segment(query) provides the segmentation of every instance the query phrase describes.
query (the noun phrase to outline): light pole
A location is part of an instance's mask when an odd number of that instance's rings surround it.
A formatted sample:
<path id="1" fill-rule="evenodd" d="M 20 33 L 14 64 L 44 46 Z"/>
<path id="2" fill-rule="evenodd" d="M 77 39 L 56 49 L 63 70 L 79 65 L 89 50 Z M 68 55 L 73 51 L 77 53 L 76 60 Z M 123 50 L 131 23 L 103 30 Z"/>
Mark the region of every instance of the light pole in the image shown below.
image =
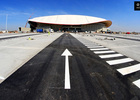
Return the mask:
<path id="1" fill-rule="evenodd" d="M 6 34 L 8 32 L 7 29 L 7 22 L 8 14 L 6 14 Z"/>

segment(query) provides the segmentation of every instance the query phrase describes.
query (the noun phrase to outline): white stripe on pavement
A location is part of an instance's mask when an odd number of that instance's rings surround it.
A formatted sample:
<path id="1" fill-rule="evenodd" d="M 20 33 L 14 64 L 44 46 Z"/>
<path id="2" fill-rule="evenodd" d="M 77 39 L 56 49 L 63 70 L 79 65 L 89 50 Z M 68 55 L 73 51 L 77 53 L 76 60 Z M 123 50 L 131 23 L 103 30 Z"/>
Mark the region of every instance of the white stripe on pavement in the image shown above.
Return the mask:
<path id="1" fill-rule="evenodd" d="M 134 84 L 138 87 L 140 88 L 140 79 L 138 80 L 133 82 L 133 84 Z"/>
<path id="2" fill-rule="evenodd" d="M 100 48 L 105 46 L 101 46 L 97 45 L 98 46 L 87 46 L 87 48 L 90 48 L 88 49 L 93 48 Z"/>
<path id="3" fill-rule="evenodd" d="M 2 81 L 5 80 L 5 78 L 1 76 L 0 77 L 0 83 L 4 82 Z"/>
<path id="4" fill-rule="evenodd" d="M 96 49 L 89 49 L 93 51 L 96 50 L 108 50 L 110 48 L 98 48 Z"/>
<path id="5" fill-rule="evenodd" d="M 93 52 L 96 54 L 101 54 L 108 53 L 112 53 L 116 52 L 111 50 L 109 51 L 99 51 Z"/>
<path id="6" fill-rule="evenodd" d="M 131 66 L 119 69 L 116 70 L 119 71 L 122 75 L 126 75 L 140 70 L 140 64 L 136 64 L 136 65 Z"/>
<path id="7" fill-rule="evenodd" d="M 100 46 L 95 44 L 89 45 L 83 44 L 88 47 L 93 46 L 91 47 L 96 46 Z"/>
<path id="8" fill-rule="evenodd" d="M 5 78 L 1 76 L 0 75 L 0 80 L 4 80 Z"/>
<path id="9" fill-rule="evenodd" d="M 124 59 L 120 59 L 114 60 L 106 61 L 109 65 L 113 65 L 120 64 L 132 61 L 135 61 L 133 59 L 129 58 L 122 58 Z"/>
<path id="10" fill-rule="evenodd" d="M 86 45 L 91 45 L 95 43 L 91 43 L 87 42 L 89 43 L 83 42 L 81 43 L 84 43 Z"/>
<path id="11" fill-rule="evenodd" d="M 111 54 L 107 55 L 99 55 L 100 58 L 110 58 L 124 56 L 121 54 Z"/>

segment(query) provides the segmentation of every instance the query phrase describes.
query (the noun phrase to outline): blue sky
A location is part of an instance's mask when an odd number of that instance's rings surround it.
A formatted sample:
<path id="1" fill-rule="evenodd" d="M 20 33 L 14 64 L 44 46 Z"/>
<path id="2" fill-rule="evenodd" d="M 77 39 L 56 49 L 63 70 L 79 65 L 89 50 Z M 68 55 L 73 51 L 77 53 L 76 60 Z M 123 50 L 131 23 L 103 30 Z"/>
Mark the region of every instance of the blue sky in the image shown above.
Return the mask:
<path id="1" fill-rule="evenodd" d="M 104 18 L 108 20 L 111 20 L 113 24 L 112 25 L 110 28 L 111 30 L 116 31 L 131 31 L 140 32 L 140 11 L 134 11 L 134 0 L 4 0 L 0 0 L 0 30 L 5 30 L 6 16 L 7 13 L 8 15 L 8 29 L 11 30 L 17 30 L 19 26 L 20 27 L 24 27 L 31 14 L 32 16 L 31 18 L 42 16 L 55 15 L 71 14 L 74 15 L 84 15 L 97 17 Z M 32 14 L 33 12 L 33 16 Z"/>

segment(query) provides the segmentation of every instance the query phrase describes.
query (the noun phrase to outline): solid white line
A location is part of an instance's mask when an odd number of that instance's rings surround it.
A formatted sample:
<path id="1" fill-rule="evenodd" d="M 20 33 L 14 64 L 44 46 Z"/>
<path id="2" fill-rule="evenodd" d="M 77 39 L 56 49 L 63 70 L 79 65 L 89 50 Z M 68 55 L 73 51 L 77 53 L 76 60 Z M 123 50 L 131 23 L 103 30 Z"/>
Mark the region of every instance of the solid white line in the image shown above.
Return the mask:
<path id="1" fill-rule="evenodd" d="M 93 46 L 100 46 L 95 44 L 89 45 L 87 45 L 83 44 L 88 47 Z"/>
<path id="2" fill-rule="evenodd" d="M 101 54 L 108 53 L 112 53 L 116 52 L 111 50 L 109 51 L 99 51 L 93 52 L 96 54 Z"/>
<path id="3" fill-rule="evenodd" d="M 4 82 L 2 81 L 5 80 L 5 78 L 1 76 L 0 77 L 0 83 Z"/>
<path id="4" fill-rule="evenodd" d="M 138 87 L 140 88 L 140 79 L 138 80 L 133 82 L 133 84 L 134 84 Z"/>
<path id="5" fill-rule="evenodd" d="M 100 58 L 110 58 L 124 56 L 121 54 L 111 54 L 107 55 L 99 55 Z"/>
<path id="6" fill-rule="evenodd" d="M 87 48 L 90 48 L 88 49 L 93 48 L 100 48 L 105 46 L 101 46 L 97 45 L 98 46 L 87 46 Z"/>
<path id="7" fill-rule="evenodd" d="M 95 45 L 95 43 L 83 43 L 86 45 Z"/>
<path id="8" fill-rule="evenodd" d="M 96 50 L 108 50 L 110 48 L 98 48 L 96 49 L 89 49 L 93 51 Z"/>
<path id="9" fill-rule="evenodd" d="M 97 43 L 91 42 L 82 42 L 86 45 L 90 45 L 95 44 Z"/>
<path id="10" fill-rule="evenodd" d="M 135 61 L 133 59 L 129 58 L 122 58 L 124 59 L 120 59 L 114 60 L 106 61 L 109 65 L 113 65 L 120 64 L 132 61 Z"/>
<path id="11" fill-rule="evenodd" d="M 0 47 L 11 48 L 24 49 L 42 49 L 40 48 L 28 47 L 23 47 L 11 46 L 0 46 Z"/>
<path id="12" fill-rule="evenodd" d="M 0 80 L 4 80 L 5 78 L 1 76 L 0 75 Z"/>
<path id="13" fill-rule="evenodd" d="M 116 70 L 119 71 L 122 75 L 126 75 L 140 70 L 140 64 L 136 64 L 136 65 L 131 66 L 119 69 Z"/>

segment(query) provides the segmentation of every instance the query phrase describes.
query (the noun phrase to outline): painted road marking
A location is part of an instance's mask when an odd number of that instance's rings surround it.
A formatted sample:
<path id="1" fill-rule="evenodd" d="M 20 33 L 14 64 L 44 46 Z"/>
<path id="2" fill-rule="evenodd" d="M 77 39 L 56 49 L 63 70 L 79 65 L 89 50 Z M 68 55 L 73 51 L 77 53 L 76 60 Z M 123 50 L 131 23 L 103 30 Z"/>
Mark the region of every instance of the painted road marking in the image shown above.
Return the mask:
<path id="1" fill-rule="evenodd" d="M 131 66 L 119 69 L 116 70 L 122 74 L 122 75 L 126 75 L 140 70 L 140 64 L 136 64 L 136 65 Z M 111 65 L 112 65 L 124 63 L 132 61 L 135 61 L 133 59 L 129 58 L 125 58 L 125 59 L 111 60 L 106 62 Z M 99 55 L 100 58 L 107 58 L 120 57 L 124 55 L 120 54 L 108 54 L 106 55 Z M 82 43 L 85 44 L 87 47 L 88 48 L 91 50 L 99 50 L 100 49 L 95 49 L 95 45 L 94 47 L 94 45 L 91 45 L 87 43 Z M 116 51 L 97 51 L 93 53 L 96 53 L 94 54 L 107 53 L 112 53 Z M 135 84 L 139 89 L 140 87 L 140 79 L 138 80 L 133 82 L 133 84 Z M 93 48 L 94 48 L 94 49 L 90 49 Z M 102 45 L 101 47 L 103 47 Z"/>
<path id="2" fill-rule="evenodd" d="M 140 79 L 138 80 L 133 82 L 133 84 L 134 84 L 138 87 L 140 88 Z"/>
<path id="3" fill-rule="evenodd" d="M 90 42 L 81 42 L 84 43 L 85 45 L 89 45 L 96 44 L 98 43 Z"/>
<path id="4" fill-rule="evenodd" d="M 93 52 L 96 54 L 101 54 L 108 53 L 112 53 L 116 52 L 111 50 L 109 51 L 99 51 Z"/>
<path id="5" fill-rule="evenodd" d="M 81 42 L 84 43 L 86 45 L 98 45 L 95 43 L 87 43 Z"/>
<path id="6" fill-rule="evenodd" d="M 5 78 L 1 76 L 0 77 L 0 83 L 4 82 L 2 81 L 5 80 Z"/>
<path id="7" fill-rule="evenodd" d="M 107 55 L 99 55 L 100 58 L 110 58 L 124 56 L 121 54 L 111 54 Z"/>
<path id="8" fill-rule="evenodd" d="M 93 46 L 98 46 L 100 45 L 93 44 L 89 45 L 83 44 L 88 47 Z"/>
<path id="9" fill-rule="evenodd" d="M 120 64 L 128 62 L 135 61 L 133 59 L 129 58 L 125 58 L 121 59 L 115 60 L 106 61 L 109 65 L 113 65 Z"/>
<path id="10" fill-rule="evenodd" d="M 131 66 L 119 69 L 116 70 L 122 74 L 122 75 L 126 75 L 140 70 L 140 64 L 136 64 L 136 65 Z"/>
<path id="11" fill-rule="evenodd" d="M 11 48 L 15 49 L 13 48 L 20 49 L 40 49 L 42 48 L 30 47 L 21 47 L 17 46 L 19 47 L 15 46 L 0 46 L 1 47 L 7 48 Z"/>
<path id="12" fill-rule="evenodd" d="M 1 76 L 0 75 L 0 80 L 4 80 L 5 78 Z"/>
<path id="13" fill-rule="evenodd" d="M 70 83 L 70 79 L 69 66 L 69 61 L 68 56 L 72 56 L 72 54 L 70 53 L 68 49 L 66 49 L 62 54 L 61 56 L 65 56 L 65 87 L 63 88 L 67 89 L 71 89 Z"/>
<path id="14" fill-rule="evenodd" d="M 100 48 L 105 46 L 101 46 L 97 45 L 98 46 L 90 46 L 86 47 L 90 49 L 91 48 Z"/>
<path id="15" fill-rule="evenodd" d="M 93 51 L 100 50 L 109 50 L 109 48 L 98 48 L 96 49 L 89 49 Z"/>

